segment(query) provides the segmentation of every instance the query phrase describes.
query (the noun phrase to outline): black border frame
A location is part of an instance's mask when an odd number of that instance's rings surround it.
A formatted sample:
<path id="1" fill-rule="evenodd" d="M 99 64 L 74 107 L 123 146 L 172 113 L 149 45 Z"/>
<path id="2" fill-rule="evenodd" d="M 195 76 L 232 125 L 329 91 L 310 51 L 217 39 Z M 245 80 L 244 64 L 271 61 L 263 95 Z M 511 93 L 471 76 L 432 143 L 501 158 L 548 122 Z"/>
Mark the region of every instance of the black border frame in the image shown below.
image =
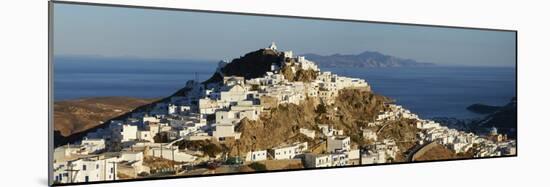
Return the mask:
<path id="1" fill-rule="evenodd" d="M 65 186 L 99 184 L 124 182 L 147 181 L 174 179 L 194 178 L 203 177 L 226 176 L 239 175 L 258 174 L 316 170 L 353 168 L 358 167 L 384 166 L 391 165 L 403 165 L 421 163 L 441 162 L 452 161 L 476 160 L 502 158 L 511 158 L 518 157 L 519 147 L 519 141 L 518 125 L 516 128 L 516 155 L 507 155 L 488 157 L 470 158 L 448 159 L 407 162 L 388 163 L 365 165 L 358 165 L 331 167 L 291 169 L 263 171 L 212 174 L 202 175 L 180 176 L 172 176 L 148 178 L 128 179 L 122 179 L 111 181 L 98 181 L 70 183 L 54 184 L 52 180 L 53 172 L 53 99 L 53 45 L 53 19 L 53 8 L 54 4 L 68 4 L 107 7 L 132 8 L 156 10 L 179 11 L 240 15 L 272 17 L 333 21 L 353 22 L 360 23 L 369 23 L 426 27 L 441 28 L 465 29 L 491 31 L 510 32 L 515 33 L 515 75 L 516 81 L 515 86 L 516 102 L 519 109 L 518 96 L 518 30 L 472 27 L 441 25 L 437 25 L 410 23 L 377 21 L 365 20 L 346 19 L 315 17 L 282 15 L 255 13 L 251 13 L 224 11 L 191 9 L 132 5 L 112 4 L 88 2 L 79 2 L 60 0 L 49 0 L 48 5 L 48 96 L 48 186 Z M 520 118 L 516 118 L 516 126 L 518 123 Z M 520 113 L 516 111 L 516 116 Z"/>

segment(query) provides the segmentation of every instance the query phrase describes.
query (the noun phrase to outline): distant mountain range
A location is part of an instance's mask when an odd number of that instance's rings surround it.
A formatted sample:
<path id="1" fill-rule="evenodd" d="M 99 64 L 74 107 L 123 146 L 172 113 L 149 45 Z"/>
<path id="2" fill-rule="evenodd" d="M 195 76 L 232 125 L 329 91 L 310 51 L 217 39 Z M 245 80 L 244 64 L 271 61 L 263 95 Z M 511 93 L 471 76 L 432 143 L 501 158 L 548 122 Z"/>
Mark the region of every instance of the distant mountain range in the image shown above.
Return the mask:
<path id="1" fill-rule="evenodd" d="M 420 67 L 433 66 L 436 64 L 425 62 L 420 62 L 410 59 L 404 59 L 384 54 L 377 52 L 366 51 L 359 54 L 336 54 L 325 56 L 311 53 L 303 54 L 306 58 L 315 62 L 321 67 L 360 67 L 364 68 L 387 67 Z"/>

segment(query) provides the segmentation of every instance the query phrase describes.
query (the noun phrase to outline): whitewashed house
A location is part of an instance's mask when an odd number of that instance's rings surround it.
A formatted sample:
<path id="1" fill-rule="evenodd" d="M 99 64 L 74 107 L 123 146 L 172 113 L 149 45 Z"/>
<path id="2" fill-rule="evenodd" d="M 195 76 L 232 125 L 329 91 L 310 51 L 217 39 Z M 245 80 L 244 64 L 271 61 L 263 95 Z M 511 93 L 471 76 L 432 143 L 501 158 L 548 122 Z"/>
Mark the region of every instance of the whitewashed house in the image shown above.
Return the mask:
<path id="1" fill-rule="evenodd" d="M 54 162 L 53 167 L 53 179 L 54 183 L 66 183 L 89 182 L 97 181 L 116 180 L 117 178 L 116 172 L 117 168 L 117 157 L 108 157 L 101 155 L 99 156 L 88 157 L 82 158 L 78 158 L 74 160 L 58 161 Z"/>
<path id="2" fill-rule="evenodd" d="M 224 141 L 228 138 L 236 139 L 240 139 L 240 137 L 241 133 L 237 132 L 235 132 L 235 125 L 231 124 L 216 124 L 215 126 L 215 130 L 213 131 L 212 136 L 215 140 L 220 141 Z"/>
<path id="3" fill-rule="evenodd" d="M 304 166 L 307 168 L 312 168 L 331 167 L 332 165 L 332 158 L 330 154 L 320 154 L 306 153 L 304 159 Z"/>
<path id="4" fill-rule="evenodd" d="M 351 150 L 351 141 L 349 136 L 334 136 L 327 138 L 327 152 L 332 152 L 347 151 Z"/>
<path id="5" fill-rule="evenodd" d="M 385 152 L 382 151 L 380 152 L 372 150 L 368 150 L 368 151 L 361 155 L 361 163 L 362 165 L 377 164 L 382 163 L 386 163 L 386 156 Z"/>
<path id="6" fill-rule="evenodd" d="M 191 162 L 195 161 L 197 157 L 180 151 L 177 146 L 167 147 L 162 146 L 158 146 L 156 147 L 152 147 L 147 153 L 148 156 L 150 156 L 167 159 L 168 160 L 172 160 L 178 162 Z"/>
<path id="7" fill-rule="evenodd" d="M 292 159 L 297 155 L 303 154 L 308 148 L 307 143 L 308 142 L 302 142 L 300 143 L 296 143 L 289 145 L 284 145 L 277 147 L 271 149 L 270 152 L 274 157 L 275 160 Z"/>
<path id="8" fill-rule="evenodd" d="M 324 136 L 328 137 L 340 135 L 343 135 L 343 130 L 339 130 L 335 129 L 331 126 L 326 124 L 317 124 L 318 128 L 320 129 Z"/>
<path id="9" fill-rule="evenodd" d="M 206 99 L 199 99 L 199 113 L 202 115 L 214 114 L 216 110 L 220 108 L 216 100 L 208 99 L 208 98 Z"/>
<path id="10" fill-rule="evenodd" d="M 123 151 L 120 156 L 118 164 L 118 173 L 121 173 L 127 175 L 127 176 L 136 177 L 141 173 L 150 173 L 150 168 L 144 165 L 143 164 L 143 152 L 139 151 Z"/>
<path id="11" fill-rule="evenodd" d="M 142 120 L 144 124 L 151 123 L 159 123 L 160 121 L 161 120 L 153 116 L 144 116 L 142 119 Z"/>
<path id="12" fill-rule="evenodd" d="M 130 141 L 138 139 L 137 138 L 138 127 L 137 126 L 127 125 L 126 124 L 122 126 L 122 131 L 120 132 L 121 136 L 121 142 L 125 142 Z"/>
<path id="13" fill-rule="evenodd" d="M 81 146 L 89 153 L 96 153 L 101 151 L 105 149 L 105 140 L 103 139 L 90 139 L 86 138 L 81 141 Z"/>
<path id="14" fill-rule="evenodd" d="M 342 152 L 338 153 L 332 153 L 330 154 L 331 158 L 331 166 L 333 167 L 344 166 L 348 165 L 348 160 L 349 162 L 348 155 L 345 153 Z"/>
<path id="15" fill-rule="evenodd" d="M 421 129 L 425 129 L 438 128 L 440 127 L 440 124 L 436 122 L 429 120 L 420 120 L 419 122 L 418 120 L 416 124 L 417 128 Z"/>
<path id="16" fill-rule="evenodd" d="M 267 160 L 267 151 L 265 150 L 260 150 L 258 151 L 249 151 L 246 155 L 245 161 L 251 161 L 251 162 Z"/>
<path id="17" fill-rule="evenodd" d="M 72 157 L 75 155 L 87 155 L 88 153 L 88 151 L 84 149 L 83 148 L 81 145 L 73 145 L 67 144 L 69 145 L 65 145 L 57 147 L 54 149 L 54 153 L 53 158 L 54 156 L 54 161 L 57 160 L 63 160 L 67 158 Z"/>
<path id="18" fill-rule="evenodd" d="M 237 116 L 236 118 L 236 113 L 233 111 L 217 111 L 215 112 L 216 122 L 218 124 L 233 124 L 237 122 L 239 120 Z"/>

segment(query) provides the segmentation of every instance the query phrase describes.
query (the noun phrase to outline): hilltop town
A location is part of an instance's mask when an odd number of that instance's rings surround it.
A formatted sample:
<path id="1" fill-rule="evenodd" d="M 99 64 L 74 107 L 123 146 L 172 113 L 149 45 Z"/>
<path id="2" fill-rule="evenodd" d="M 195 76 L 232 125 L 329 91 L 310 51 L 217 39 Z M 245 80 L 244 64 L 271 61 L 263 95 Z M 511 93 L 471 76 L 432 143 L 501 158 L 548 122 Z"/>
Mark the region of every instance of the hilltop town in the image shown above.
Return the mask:
<path id="1" fill-rule="evenodd" d="M 216 73 L 206 81 L 188 80 L 184 87 L 173 95 L 128 113 L 124 118 L 110 120 L 106 124 L 87 133 L 78 140 L 55 148 L 53 179 L 56 183 L 70 183 L 154 177 L 205 175 L 219 173 L 228 173 L 377 164 L 418 161 L 435 146 L 442 146 L 458 158 L 490 157 L 516 154 L 516 141 L 492 128 L 488 134 L 476 134 L 453 129 L 433 121 L 422 119 L 412 112 L 384 97 L 373 92 L 367 80 L 339 75 L 320 69 L 316 63 L 301 56 L 295 56 L 292 51 L 280 51 L 273 42 L 267 47 L 233 60 L 219 62 Z M 434 160 L 450 159 L 442 157 Z"/>

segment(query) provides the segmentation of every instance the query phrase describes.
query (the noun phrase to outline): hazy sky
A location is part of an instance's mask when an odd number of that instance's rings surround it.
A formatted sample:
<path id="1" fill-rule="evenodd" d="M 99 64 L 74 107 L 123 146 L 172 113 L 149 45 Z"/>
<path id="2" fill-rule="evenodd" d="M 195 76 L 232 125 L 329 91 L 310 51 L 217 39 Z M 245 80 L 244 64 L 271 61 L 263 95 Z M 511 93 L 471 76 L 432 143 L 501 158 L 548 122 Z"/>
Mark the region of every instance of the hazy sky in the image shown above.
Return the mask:
<path id="1" fill-rule="evenodd" d="M 354 54 L 366 51 L 375 51 L 403 58 L 410 58 L 419 61 L 450 65 L 515 66 L 515 33 L 511 32 L 475 30 L 367 23 L 301 19 L 209 13 L 128 8 L 59 4 L 55 4 L 54 15 L 54 55 L 94 55 L 123 57 L 157 58 L 166 58 L 230 60 L 251 51 L 266 47 L 275 40 L 280 50 L 293 50 L 295 54 L 314 53 L 325 55 L 337 53 L 344 54 Z"/>

